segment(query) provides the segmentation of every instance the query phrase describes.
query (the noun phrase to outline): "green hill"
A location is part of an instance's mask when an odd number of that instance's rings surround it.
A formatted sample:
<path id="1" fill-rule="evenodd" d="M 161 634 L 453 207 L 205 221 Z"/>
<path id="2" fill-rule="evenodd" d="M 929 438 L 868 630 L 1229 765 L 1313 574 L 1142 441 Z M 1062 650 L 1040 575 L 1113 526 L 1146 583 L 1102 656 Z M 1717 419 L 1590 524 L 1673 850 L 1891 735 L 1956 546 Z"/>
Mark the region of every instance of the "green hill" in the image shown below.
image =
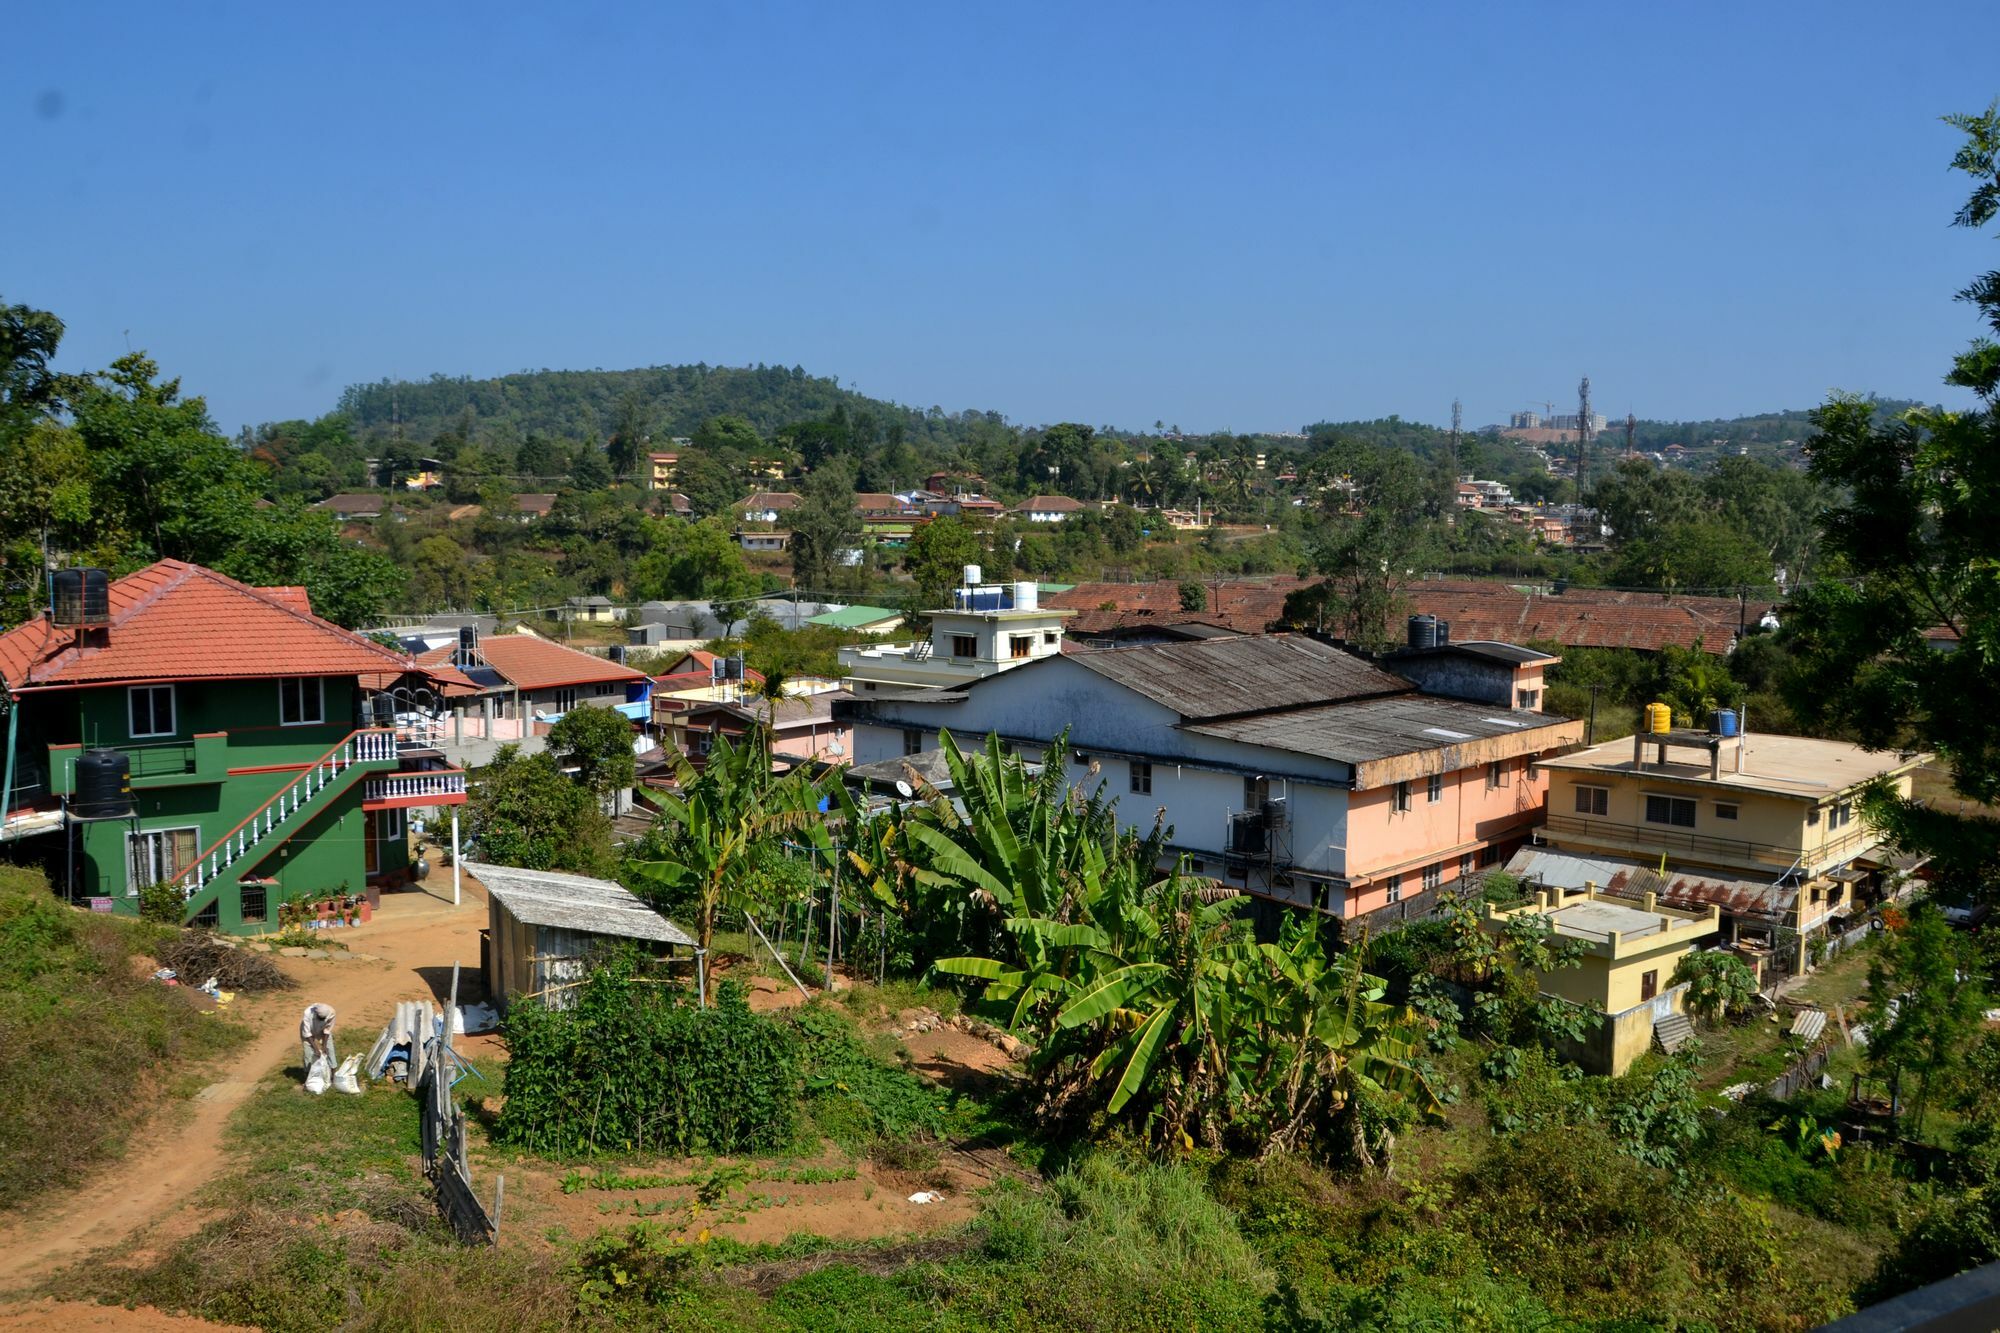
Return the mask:
<path id="1" fill-rule="evenodd" d="M 385 381 L 348 387 L 337 403 L 360 439 L 384 439 L 398 421 L 407 439 L 422 442 L 448 432 L 495 442 L 518 441 L 533 435 L 562 439 L 608 438 L 628 402 L 635 402 L 654 439 L 691 435 L 704 420 L 723 414 L 741 414 L 767 439 L 785 424 L 828 416 L 842 408 L 867 437 L 946 443 L 961 439 L 973 424 L 999 424 L 1000 413 L 923 411 L 840 388 L 836 379 L 811 375 L 800 367 L 725 367 L 702 364 L 621 370 L 539 370 L 483 379 L 437 375 L 422 381 Z"/>

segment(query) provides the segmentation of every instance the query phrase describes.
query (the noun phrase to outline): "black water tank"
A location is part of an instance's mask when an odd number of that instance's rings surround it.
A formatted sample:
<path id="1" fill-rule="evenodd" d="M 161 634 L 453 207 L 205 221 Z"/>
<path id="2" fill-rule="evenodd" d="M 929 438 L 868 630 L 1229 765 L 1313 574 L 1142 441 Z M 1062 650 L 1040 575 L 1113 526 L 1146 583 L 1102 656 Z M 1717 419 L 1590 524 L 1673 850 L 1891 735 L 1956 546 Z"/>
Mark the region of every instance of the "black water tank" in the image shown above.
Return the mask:
<path id="1" fill-rule="evenodd" d="M 626 661 L 626 645 L 611 645 L 608 650 L 608 660 L 616 664 L 623 665 Z"/>
<path id="2" fill-rule="evenodd" d="M 1441 646 L 1448 645 L 1450 641 L 1450 623 L 1439 618 L 1436 623 L 1436 645 Z"/>
<path id="3" fill-rule="evenodd" d="M 387 693 L 378 693 L 370 697 L 370 708 L 369 725 L 379 728 L 395 726 L 396 717 L 396 702 L 393 696 Z"/>
<path id="4" fill-rule="evenodd" d="M 1421 614 L 1408 617 L 1408 646 L 1412 648 L 1427 649 L 1436 647 L 1438 643 L 1438 631 L 1439 623 L 1434 615 Z"/>
<path id="5" fill-rule="evenodd" d="M 76 568 L 57 571 L 52 576 L 51 621 L 61 626 L 103 625 L 109 621 L 108 591 L 109 577 L 102 568 Z"/>
<path id="6" fill-rule="evenodd" d="M 128 818 L 135 810 L 131 792 L 129 759 L 122 751 L 101 748 L 86 750 L 78 759 L 75 772 L 75 792 L 71 809 L 78 818 Z"/>

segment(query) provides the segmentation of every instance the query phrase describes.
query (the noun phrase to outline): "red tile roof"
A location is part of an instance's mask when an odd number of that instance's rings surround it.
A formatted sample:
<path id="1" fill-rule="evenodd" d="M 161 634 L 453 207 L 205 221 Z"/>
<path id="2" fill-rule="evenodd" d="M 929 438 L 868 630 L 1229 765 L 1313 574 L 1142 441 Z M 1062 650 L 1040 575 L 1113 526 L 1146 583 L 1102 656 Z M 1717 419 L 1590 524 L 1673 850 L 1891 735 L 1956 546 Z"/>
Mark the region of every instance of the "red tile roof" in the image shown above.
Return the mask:
<path id="1" fill-rule="evenodd" d="M 1034 511 L 1045 512 L 1073 512 L 1081 510 L 1086 507 L 1083 503 L 1071 497 L 1055 495 L 1040 495 L 1031 497 L 1020 504 L 1018 510 L 1024 512 Z"/>
<path id="2" fill-rule="evenodd" d="M 802 497 L 796 493 L 782 492 L 759 492 L 749 496 L 740 507 L 746 510 L 761 510 L 782 511 L 797 507 L 802 502 Z"/>
<path id="3" fill-rule="evenodd" d="M 1151 624 L 1170 624 L 1197 621 L 1245 633 L 1262 633 L 1282 617 L 1285 597 L 1304 583 L 1292 576 L 1204 584 L 1208 604 L 1202 611 L 1182 611 L 1178 581 L 1134 583 L 1085 583 L 1067 591 L 1042 597 L 1042 606 L 1077 611 L 1066 626 L 1070 633 L 1090 634 Z"/>
<path id="4" fill-rule="evenodd" d="M 1739 624 L 1754 626 L 1776 604 L 1767 600 L 1683 596 L 1573 587 L 1560 594 L 1521 591 L 1501 583 L 1461 580 L 1428 580 L 1408 585 L 1404 591 L 1412 613 L 1431 614 L 1449 623 L 1454 641 L 1487 639 L 1510 643 L 1549 641 L 1568 647 L 1606 647 L 1658 651 L 1670 645 L 1691 649 L 1697 645 L 1717 656 L 1728 654 Z"/>
<path id="5" fill-rule="evenodd" d="M 516 511 L 520 513 L 535 516 L 545 515 L 552 511 L 557 498 L 554 493 L 527 493 L 516 496 Z"/>
<path id="6" fill-rule="evenodd" d="M 313 615 L 304 588 L 253 588 L 198 565 L 163 560 L 109 584 L 110 620 L 103 645 L 78 647 L 78 631 L 39 618 L 0 635 L 0 671 L 10 688 L 70 688 L 124 682 L 270 678 L 283 676 L 400 673 L 410 666 L 408 658 Z"/>
<path id="7" fill-rule="evenodd" d="M 652 677 L 656 683 L 668 690 L 703 687 L 713 682 L 713 665 L 721 659 L 718 655 L 703 649 L 692 649 L 668 664 L 668 670 Z M 745 667 L 744 674 L 745 683 L 760 684 L 765 677 L 755 670 Z"/>
<path id="8" fill-rule="evenodd" d="M 533 690 L 618 681 L 642 681 L 649 678 L 641 671 L 528 634 L 507 634 L 480 638 L 478 647 L 482 660 L 517 689 Z M 421 655 L 418 661 L 445 683 L 455 683 L 456 670 L 448 666 L 456 645 L 445 645 Z M 436 670 L 441 664 L 447 669 L 443 674 Z"/>

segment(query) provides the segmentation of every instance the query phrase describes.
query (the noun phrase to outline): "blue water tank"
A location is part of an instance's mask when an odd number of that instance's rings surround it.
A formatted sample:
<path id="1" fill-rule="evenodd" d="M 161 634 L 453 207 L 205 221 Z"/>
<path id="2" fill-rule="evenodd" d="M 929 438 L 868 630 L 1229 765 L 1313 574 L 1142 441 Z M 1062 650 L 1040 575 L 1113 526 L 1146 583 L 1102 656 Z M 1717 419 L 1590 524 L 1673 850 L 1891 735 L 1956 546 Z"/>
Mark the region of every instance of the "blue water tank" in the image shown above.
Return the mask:
<path id="1" fill-rule="evenodd" d="M 1732 709 L 1720 709 L 1714 715 L 1714 733 L 1723 737 L 1736 737 L 1739 732 L 1738 714 Z"/>

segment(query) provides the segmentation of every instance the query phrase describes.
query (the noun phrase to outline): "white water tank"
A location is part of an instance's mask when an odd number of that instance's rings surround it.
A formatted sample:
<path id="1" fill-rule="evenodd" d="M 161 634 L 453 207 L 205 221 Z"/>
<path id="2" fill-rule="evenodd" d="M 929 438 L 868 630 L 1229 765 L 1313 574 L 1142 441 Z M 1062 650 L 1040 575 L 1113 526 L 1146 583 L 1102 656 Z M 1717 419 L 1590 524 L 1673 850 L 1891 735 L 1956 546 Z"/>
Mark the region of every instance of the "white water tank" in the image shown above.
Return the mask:
<path id="1" fill-rule="evenodd" d="M 979 565 L 969 564 L 963 567 L 963 586 L 970 588 L 976 588 L 982 581 L 982 570 Z"/>
<path id="2" fill-rule="evenodd" d="M 1037 610 L 1038 587 L 1036 583 L 1031 581 L 1015 581 L 1012 586 L 1012 602 L 1014 610 Z"/>

